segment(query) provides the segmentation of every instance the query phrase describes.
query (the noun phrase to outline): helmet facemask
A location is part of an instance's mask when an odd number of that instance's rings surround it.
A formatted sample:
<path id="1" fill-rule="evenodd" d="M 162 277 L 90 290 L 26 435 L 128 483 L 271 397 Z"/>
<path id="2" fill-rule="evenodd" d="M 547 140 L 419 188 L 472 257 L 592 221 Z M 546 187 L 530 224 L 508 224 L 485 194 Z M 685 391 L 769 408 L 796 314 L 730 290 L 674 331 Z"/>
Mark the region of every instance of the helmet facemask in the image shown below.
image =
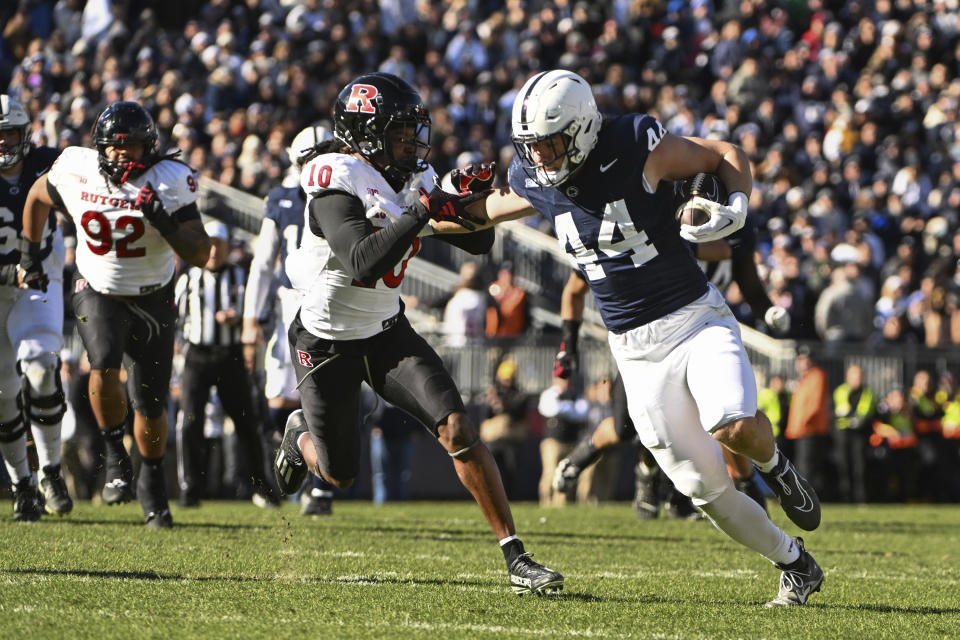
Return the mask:
<path id="1" fill-rule="evenodd" d="M 19 131 L 20 137 L 19 142 L 10 144 L 0 141 L 0 170 L 10 169 L 22 161 L 26 154 L 30 144 L 28 132 L 30 124 L 30 119 L 23 107 L 13 99 L 3 94 L 0 98 L 0 131 Z"/>
<path id="2" fill-rule="evenodd" d="M 542 187 L 555 187 L 567 180 L 585 161 L 596 145 L 602 120 L 588 83 L 575 73 L 563 70 L 554 70 L 531 77 L 520 90 L 513 107 L 511 137 L 520 157 L 522 167 L 529 177 Z M 544 146 L 544 141 L 552 141 L 552 145 Z M 559 148 L 564 141 L 566 148 Z M 539 153 L 532 153 L 535 147 Z M 562 156 L 562 162 L 556 163 Z"/>
<path id="3" fill-rule="evenodd" d="M 512 140 L 521 158 L 521 166 L 540 186 L 556 186 L 564 182 L 583 162 L 587 154 L 576 147 L 576 132 L 579 127 L 576 122 L 572 122 L 560 132 L 541 136 L 516 137 Z M 539 154 L 534 152 L 535 147 L 539 150 Z M 539 155 L 539 162 L 535 157 Z M 558 159 L 562 161 L 557 165 Z"/>
<path id="4" fill-rule="evenodd" d="M 98 150 L 98 162 L 100 170 L 110 182 L 119 185 L 143 175 L 159 159 L 156 148 L 158 136 L 152 117 L 138 104 L 130 102 L 120 102 L 110 106 L 101 114 L 94 126 L 94 141 Z M 107 157 L 106 151 L 108 147 L 121 147 L 142 144 L 143 152 L 139 159 L 123 161 L 112 160 Z"/>

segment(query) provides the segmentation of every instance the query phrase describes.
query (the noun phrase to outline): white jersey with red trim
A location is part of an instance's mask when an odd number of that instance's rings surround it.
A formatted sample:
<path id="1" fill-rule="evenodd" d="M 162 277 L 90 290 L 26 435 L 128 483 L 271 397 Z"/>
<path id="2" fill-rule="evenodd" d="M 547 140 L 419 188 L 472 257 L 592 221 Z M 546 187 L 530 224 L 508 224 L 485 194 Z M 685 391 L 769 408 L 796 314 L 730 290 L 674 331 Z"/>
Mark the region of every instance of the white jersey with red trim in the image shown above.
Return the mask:
<path id="1" fill-rule="evenodd" d="M 104 294 L 135 296 L 149 293 L 168 283 L 175 273 L 175 253 L 163 237 L 134 206 L 140 187 L 148 181 L 154 186 L 165 209 L 170 214 L 196 201 L 199 195 L 196 176 L 189 166 L 174 160 L 162 160 L 151 167 L 141 176 L 118 186 L 108 182 L 99 169 L 98 152 L 94 149 L 68 146 L 62 153 L 49 172 L 48 181 L 58 192 L 68 213 L 77 226 L 76 260 L 78 271 L 93 289 Z"/>
<path id="2" fill-rule="evenodd" d="M 408 261 L 420 250 L 420 239 L 416 238 L 399 263 L 373 285 L 360 284 L 348 273 L 325 239 L 311 231 L 309 221 L 309 207 L 313 199 L 325 191 L 335 191 L 354 195 L 362 201 L 368 219 L 375 228 L 382 229 L 401 216 L 404 209 L 415 203 L 421 194 L 431 191 L 436 173 L 432 167 L 414 175 L 396 192 L 373 166 L 358 157 L 337 153 L 319 155 L 302 167 L 301 186 L 307 195 L 306 220 L 300 248 L 288 257 L 286 269 L 293 285 L 304 294 L 300 315 L 301 322 L 313 335 L 330 340 L 347 340 L 367 338 L 384 330 L 384 323 L 400 311 L 399 287 L 403 279 Z"/>

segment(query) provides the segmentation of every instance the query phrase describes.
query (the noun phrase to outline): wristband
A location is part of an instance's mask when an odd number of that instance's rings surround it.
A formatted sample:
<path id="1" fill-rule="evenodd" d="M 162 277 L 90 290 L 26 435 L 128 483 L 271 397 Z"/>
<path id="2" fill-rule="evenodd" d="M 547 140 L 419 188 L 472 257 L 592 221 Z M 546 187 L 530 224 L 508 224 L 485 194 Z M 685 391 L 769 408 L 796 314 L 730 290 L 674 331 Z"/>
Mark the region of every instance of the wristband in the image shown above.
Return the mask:
<path id="1" fill-rule="evenodd" d="M 567 352 L 576 353 L 580 325 L 582 325 L 580 320 L 562 320 L 561 329 L 561 339 L 565 346 Z"/>
<path id="2" fill-rule="evenodd" d="M 728 199 L 727 205 L 736 211 L 740 214 L 746 214 L 748 207 L 748 198 L 745 193 L 737 191 L 731 194 Z"/>

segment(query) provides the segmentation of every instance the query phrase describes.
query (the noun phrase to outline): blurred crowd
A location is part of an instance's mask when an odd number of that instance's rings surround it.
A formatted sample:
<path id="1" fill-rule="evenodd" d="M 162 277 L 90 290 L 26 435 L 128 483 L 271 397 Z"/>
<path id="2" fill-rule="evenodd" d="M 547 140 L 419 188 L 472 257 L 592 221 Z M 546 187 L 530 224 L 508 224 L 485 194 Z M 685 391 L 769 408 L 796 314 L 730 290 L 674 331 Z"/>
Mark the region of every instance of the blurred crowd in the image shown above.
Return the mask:
<path id="1" fill-rule="evenodd" d="M 182 157 L 207 177 L 261 196 L 280 180 L 287 162 L 284 145 L 301 126 L 329 117 L 338 90 L 359 73 L 380 70 L 398 74 L 416 86 L 430 106 L 434 122 L 430 160 L 440 172 L 470 159 L 499 160 L 502 172 L 514 152 L 509 140 L 509 112 L 518 86 L 534 71 L 559 66 L 577 71 L 593 84 L 602 113 L 652 112 L 672 133 L 727 138 L 741 145 L 752 159 L 756 184 L 751 204 L 760 230 L 759 267 L 774 303 L 788 308 L 794 321 L 791 337 L 880 344 L 915 343 L 938 346 L 960 343 L 960 241 L 954 239 L 960 202 L 960 148 L 956 145 L 960 91 L 960 15 L 957 0 L 794 1 L 750 0 L 617 0 L 601 2 L 562 0 L 378 0 L 213 0 L 201 5 L 175 0 L 157 6 L 145 0 L 24 0 L 1 8 L 0 80 L 34 115 L 33 141 L 58 146 L 89 143 L 90 124 L 104 105 L 121 98 L 139 100 L 156 116 L 164 147 L 181 149 Z"/>

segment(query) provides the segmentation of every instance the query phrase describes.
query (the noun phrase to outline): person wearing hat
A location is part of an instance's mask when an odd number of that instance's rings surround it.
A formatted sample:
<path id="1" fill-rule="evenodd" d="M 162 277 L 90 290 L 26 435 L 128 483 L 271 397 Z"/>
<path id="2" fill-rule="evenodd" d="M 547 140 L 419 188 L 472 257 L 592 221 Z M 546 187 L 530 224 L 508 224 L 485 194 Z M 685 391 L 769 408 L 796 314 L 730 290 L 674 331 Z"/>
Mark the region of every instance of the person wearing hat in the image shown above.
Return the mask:
<path id="1" fill-rule="evenodd" d="M 265 479 L 263 450 L 252 404 L 250 374 L 244 366 L 241 326 L 242 308 L 247 272 L 242 267 L 229 263 L 229 231 L 221 221 L 210 221 L 203 226 L 212 243 L 208 260 L 202 268 L 194 266 L 182 274 L 176 284 L 175 296 L 183 325 L 185 348 L 184 365 L 181 377 L 181 419 L 178 431 L 178 466 L 181 470 L 179 504 L 186 507 L 198 506 L 206 484 L 205 472 L 207 453 L 203 435 L 206 410 L 211 388 L 215 386 L 224 410 L 234 423 L 252 484 L 252 501 L 260 507 L 277 505 L 279 501 Z"/>

